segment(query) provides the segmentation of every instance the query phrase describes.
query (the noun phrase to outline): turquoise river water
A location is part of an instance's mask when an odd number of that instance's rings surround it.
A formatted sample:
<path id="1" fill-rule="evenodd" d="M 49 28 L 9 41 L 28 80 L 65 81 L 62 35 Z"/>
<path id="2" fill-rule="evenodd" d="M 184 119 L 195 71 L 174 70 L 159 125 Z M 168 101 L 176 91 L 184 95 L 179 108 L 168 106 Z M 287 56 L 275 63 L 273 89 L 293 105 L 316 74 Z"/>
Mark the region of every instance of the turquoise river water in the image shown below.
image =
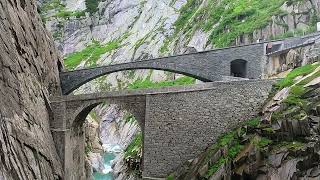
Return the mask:
<path id="1" fill-rule="evenodd" d="M 112 161 L 115 159 L 116 155 L 122 151 L 122 149 L 119 145 L 115 144 L 104 144 L 103 147 L 105 151 L 103 155 L 102 154 L 104 163 L 104 168 L 102 172 L 96 172 L 93 174 L 94 178 L 94 180 L 112 180 L 114 179 L 112 175 Z"/>

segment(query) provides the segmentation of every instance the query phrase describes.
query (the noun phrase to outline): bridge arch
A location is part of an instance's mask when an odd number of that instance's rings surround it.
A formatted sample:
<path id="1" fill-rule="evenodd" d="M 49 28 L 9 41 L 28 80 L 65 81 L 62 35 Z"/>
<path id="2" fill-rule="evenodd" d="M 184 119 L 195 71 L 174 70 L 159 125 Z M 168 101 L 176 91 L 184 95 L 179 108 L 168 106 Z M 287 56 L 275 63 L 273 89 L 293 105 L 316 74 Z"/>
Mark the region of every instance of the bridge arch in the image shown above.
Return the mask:
<path id="1" fill-rule="evenodd" d="M 191 77 L 204 82 L 209 82 L 214 81 L 209 76 L 207 77 L 198 72 L 199 67 L 183 67 L 186 65 L 172 64 L 159 64 L 155 62 L 153 63 L 147 63 L 146 65 L 142 63 L 144 61 L 137 61 L 139 62 L 129 63 L 117 64 L 108 66 L 96 67 L 94 71 L 92 67 L 92 69 L 78 70 L 66 72 L 60 72 L 60 76 L 62 87 L 63 94 L 70 94 L 70 93 L 86 83 L 91 81 L 102 76 L 113 73 L 126 71 L 131 70 L 158 70 L 175 73 L 180 74 Z"/>
<path id="2" fill-rule="evenodd" d="M 75 104 L 68 105 L 74 108 L 70 108 L 69 115 L 68 117 L 69 121 L 70 127 L 76 127 L 83 124 L 85 122 L 86 118 L 93 109 L 98 106 L 104 103 L 109 104 L 109 105 L 114 104 L 118 105 L 121 109 L 124 109 L 130 113 L 134 116 L 135 116 L 141 129 L 143 130 L 144 126 L 145 110 L 145 96 L 137 96 L 133 97 L 118 97 L 107 99 L 100 99 L 83 102 L 79 104 L 75 105 Z"/>
<path id="3" fill-rule="evenodd" d="M 134 116 L 141 131 L 142 136 L 142 149 L 144 146 L 143 143 L 144 133 L 145 109 L 145 96 L 138 96 L 122 97 L 118 96 L 113 98 L 101 98 L 93 99 L 85 101 L 70 101 L 67 105 L 68 112 L 67 116 L 69 120 L 69 127 L 68 129 L 70 141 L 67 142 L 67 148 L 68 156 L 64 162 L 68 165 L 65 167 L 70 167 L 74 168 L 69 170 L 71 172 L 66 176 L 70 179 L 80 179 L 77 175 L 84 171 L 84 160 L 85 162 L 84 155 L 86 150 L 85 141 L 85 128 L 84 124 L 89 113 L 96 107 L 104 103 L 108 105 L 112 105 L 114 104 L 119 106 L 120 110 L 124 110 L 128 112 Z M 143 161 L 143 153 L 142 158 L 141 164 Z M 144 152 L 143 148 L 142 153 Z"/>
<path id="4" fill-rule="evenodd" d="M 235 77 L 246 78 L 248 73 L 247 72 L 247 66 L 248 62 L 245 60 L 241 59 L 237 59 L 230 62 L 230 75 Z"/>

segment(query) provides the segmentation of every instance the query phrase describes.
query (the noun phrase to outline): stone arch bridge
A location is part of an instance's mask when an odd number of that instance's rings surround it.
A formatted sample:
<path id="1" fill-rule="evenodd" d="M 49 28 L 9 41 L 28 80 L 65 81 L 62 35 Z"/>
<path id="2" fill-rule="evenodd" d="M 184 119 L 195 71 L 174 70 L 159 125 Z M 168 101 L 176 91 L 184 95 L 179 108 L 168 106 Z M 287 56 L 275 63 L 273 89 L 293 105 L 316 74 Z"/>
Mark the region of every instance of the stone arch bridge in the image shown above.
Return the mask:
<path id="1" fill-rule="evenodd" d="M 58 153 L 64 168 L 64 179 L 85 179 L 84 172 L 84 165 L 85 143 L 83 123 L 89 112 L 98 105 L 106 101 L 111 104 L 117 104 L 129 111 L 135 116 L 142 130 L 143 136 L 143 178 L 165 177 L 181 164 L 203 152 L 207 146 L 215 142 L 220 135 L 245 120 L 257 115 L 266 99 L 274 81 L 268 80 L 257 80 L 264 76 L 268 57 L 280 55 L 291 49 L 312 44 L 317 40 L 320 35 L 316 33 L 308 36 L 242 46 L 163 58 L 79 70 L 60 73 L 62 94 L 68 94 L 85 83 L 100 76 L 119 71 L 134 69 L 156 69 L 169 71 L 187 75 L 206 82 L 224 80 L 232 76 L 254 79 L 229 82 L 214 82 L 184 87 L 174 87 L 158 89 L 99 93 L 94 94 L 51 97 L 48 105 L 51 110 L 52 119 L 50 125 Z"/>
<path id="2" fill-rule="evenodd" d="M 268 80 L 244 80 L 246 81 L 222 82 L 217 82 L 188 86 L 162 88 L 160 89 L 150 89 L 80 95 L 71 95 L 51 98 L 51 106 L 54 118 L 51 123 L 51 127 L 57 150 L 64 165 L 65 179 L 85 179 L 84 172 L 84 166 L 85 143 L 83 123 L 85 118 L 92 109 L 99 104 L 105 102 L 112 104 L 117 104 L 132 113 L 136 118 L 142 130 L 143 136 L 143 158 L 142 169 L 144 178 L 161 178 L 165 177 L 183 163 L 190 159 L 194 158 L 199 154 L 204 151 L 206 147 L 215 142 L 220 135 L 245 120 L 253 117 L 257 115 L 266 99 L 274 81 Z"/>

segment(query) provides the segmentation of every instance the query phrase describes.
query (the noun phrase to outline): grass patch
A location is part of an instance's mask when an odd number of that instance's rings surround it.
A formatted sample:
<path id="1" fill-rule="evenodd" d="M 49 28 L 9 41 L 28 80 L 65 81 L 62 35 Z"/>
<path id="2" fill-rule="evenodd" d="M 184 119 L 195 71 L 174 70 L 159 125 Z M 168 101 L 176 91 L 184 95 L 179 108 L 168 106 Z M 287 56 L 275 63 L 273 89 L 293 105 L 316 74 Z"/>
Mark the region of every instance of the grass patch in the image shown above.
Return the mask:
<path id="1" fill-rule="evenodd" d="M 213 174 L 217 172 L 217 169 L 218 171 L 220 167 L 225 164 L 226 160 L 224 157 L 221 157 L 217 162 L 210 167 L 206 175 L 205 176 L 207 179 L 211 177 Z"/>
<path id="2" fill-rule="evenodd" d="M 54 15 L 54 17 L 58 17 L 62 18 L 67 19 L 71 17 L 75 17 L 79 18 L 85 16 L 85 11 L 68 11 L 62 10 L 60 11 Z"/>
<path id="3" fill-rule="evenodd" d="M 240 143 L 239 139 L 237 139 L 235 144 L 230 147 L 228 151 L 228 159 L 229 159 L 231 160 L 235 158 L 243 148 L 244 146 L 240 144 Z"/>
<path id="4" fill-rule="evenodd" d="M 81 51 L 77 52 L 75 52 L 67 56 L 64 60 L 65 67 L 69 70 L 74 70 L 82 61 L 86 61 L 86 65 L 90 67 L 92 67 L 96 66 L 97 59 L 98 61 L 102 55 L 116 49 L 120 47 L 120 42 L 121 41 L 115 40 L 103 45 L 99 42 L 95 41 L 91 44 Z"/>
<path id="5" fill-rule="evenodd" d="M 259 148 L 262 148 L 270 144 L 272 144 L 273 141 L 267 138 L 263 137 L 261 137 L 258 142 L 257 145 Z"/>
<path id="6" fill-rule="evenodd" d="M 129 157 L 134 158 L 138 158 L 141 152 L 142 148 L 142 133 L 140 133 L 136 134 L 136 135 L 132 141 L 125 150 L 125 159 L 128 159 Z"/>
<path id="7" fill-rule="evenodd" d="M 174 176 L 172 175 L 170 175 L 166 177 L 166 180 L 174 180 Z"/>
<path id="8" fill-rule="evenodd" d="M 290 142 L 282 142 L 274 146 L 274 149 L 278 150 L 284 148 L 288 149 L 289 150 L 293 150 L 293 151 L 302 149 L 304 147 L 304 143 L 297 141 L 294 141 Z"/>
<path id="9" fill-rule="evenodd" d="M 85 4 L 87 9 L 85 10 L 91 14 L 93 14 L 98 11 L 98 6 L 100 2 L 100 0 L 85 0 Z"/>
<path id="10" fill-rule="evenodd" d="M 126 123 L 132 123 L 136 121 L 135 117 L 130 113 L 126 113 L 125 118 L 124 118 Z"/>
<path id="11" fill-rule="evenodd" d="M 300 67 L 297 68 L 293 70 L 288 74 L 286 78 L 278 82 L 276 86 L 278 89 L 282 89 L 282 88 L 290 86 L 294 84 L 294 79 L 299 76 L 304 76 L 314 71 L 319 65 L 319 63 L 315 64 L 310 64 Z"/>
<path id="12" fill-rule="evenodd" d="M 215 47 L 220 48 L 229 46 L 233 44 L 237 38 L 247 35 L 249 39 L 254 40 L 252 35 L 255 30 L 263 28 L 270 24 L 273 16 L 277 16 L 282 17 L 288 14 L 288 13 L 281 10 L 281 6 L 286 3 L 293 5 L 298 3 L 300 1 L 274 0 L 209 0 L 205 3 L 201 0 L 187 0 L 187 2 L 180 10 L 180 15 L 174 24 L 175 28 L 175 32 L 165 40 L 160 50 L 161 53 L 168 51 L 168 44 L 178 41 L 179 34 L 184 34 L 187 40 L 191 36 L 192 36 L 196 29 L 199 29 L 210 34 L 208 41 Z M 313 14 L 309 24 L 310 27 L 306 29 L 300 29 L 293 32 L 284 32 L 280 35 L 275 37 L 270 37 L 274 39 L 290 37 L 316 31 L 315 30 L 315 23 L 318 19 L 317 15 Z M 277 24 L 284 27 L 284 29 L 288 29 L 288 25 L 284 22 L 280 21 Z"/>
<path id="13" fill-rule="evenodd" d="M 302 86 L 306 85 L 307 84 L 313 80 L 318 77 L 320 77 L 320 71 L 317 71 L 316 73 L 305 79 L 298 83 L 297 85 Z M 319 64 L 318 65 L 319 67 Z"/>
<path id="14" fill-rule="evenodd" d="M 50 10 L 58 9 L 59 10 L 65 9 L 65 5 L 60 2 L 62 1 L 58 0 L 51 0 L 53 1 L 49 1 L 45 3 L 41 6 L 40 11 L 41 13 L 45 13 L 49 11 Z"/>
<path id="15" fill-rule="evenodd" d="M 247 126 L 255 128 L 259 126 L 261 121 L 260 122 L 260 118 L 258 117 L 256 118 L 254 118 L 249 120 L 245 122 L 245 126 L 246 124 Z"/>
<path id="16" fill-rule="evenodd" d="M 193 84 L 195 83 L 195 79 L 190 77 L 182 77 L 175 79 L 177 80 L 168 81 L 154 82 L 150 80 L 150 77 L 149 77 L 144 80 L 139 79 L 128 85 L 128 89 L 139 89 L 154 88 L 158 88 L 172 86 L 184 85 Z"/>
<path id="17" fill-rule="evenodd" d="M 90 145 L 86 145 L 85 148 L 85 154 L 88 155 L 91 151 L 92 153 L 92 147 Z"/>

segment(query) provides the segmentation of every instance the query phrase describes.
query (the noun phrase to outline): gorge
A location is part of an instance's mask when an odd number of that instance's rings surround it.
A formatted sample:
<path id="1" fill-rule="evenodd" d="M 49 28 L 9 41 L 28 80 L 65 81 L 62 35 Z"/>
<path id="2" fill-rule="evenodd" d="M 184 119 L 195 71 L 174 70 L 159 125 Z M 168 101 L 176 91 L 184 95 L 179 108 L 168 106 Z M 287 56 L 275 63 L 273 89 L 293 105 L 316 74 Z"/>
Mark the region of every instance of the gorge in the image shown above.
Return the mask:
<path id="1" fill-rule="evenodd" d="M 64 158 L 69 158 L 74 162 L 86 154 L 86 169 L 78 168 L 71 173 L 80 173 L 84 179 L 92 178 L 92 167 L 97 171 L 103 171 L 101 153 L 112 150 L 118 144 L 122 150 L 112 162 L 112 176 L 116 179 L 137 179 L 133 174 L 141 175 L 140 171 L 132 171 L 127 165 L 141 158 L 141 153 L 147 152 L 143 158 L 155 157 L 159 159 L 156 164 L 143 167 L 148 174 L 143 175 L 145 179 L 150 176 L 172 179 L 237 177 L 257 179 L 262 176 L 290 179 L 296 177 L 317 178 L 317 125 L 319 113 L 318 104 L 318 70 L 319 42 L 317 37 L 286 49 L 283 42 L 283 53 L 272 55 L 262 61 L 258 54 L 252 54 L 254 63 L 262 73 L 252 76 L 250 71 L 256 72 L 250 64 L 250 53 L 245 50 L 241 51 L 249 68 L 245 71 L 238 71 L 241 61 L 227 60 L 220 57 L 221 62 L 213 65 L 203 60 L 216 54 L 214 49 L 260 42 L 264 53 L 268 40 L 294 36 L 301 40 L 308 34 L 314 34 L 319 13 L 319 4 L 318 0 L 272 1 L 238 0 L 234 1 L 198 0 L 182 0 L 140 1 L 136 0 L 76 1 L 71 0 L 61 1 L 1 0 L 0 15 L 0 70 L 0 179 L 68 179 L 65 175 Z M 223 76 L 222 81 L 241 81 L 225 83 L 230 85 L 248 83 L 239 78 L 258 78 L 288 77 L 274 85 L 275 91 L 268 96 L 276 101 L 265 101 L 273 105 L 256 112 L 260 117 L 249 120 L 249 125 L 239 125 L 238 129 L 242 133 L 237 133 L 230 127 L 226 135 L 213 136 L 206 127 L 215 127 L 212 123 L 204 123 L 208 117 L 213 121 L 213 111 L 227 105 L 230 112 L 240 107 L 231 99 L 226 103 L 214 108 L 201 101 L 200 95 L 191 95 L 198 97 L 197 101 L 191 100 L 199 109 L 187 105 L 188 93 L 181 97 L 151 93 L 152 97 L 160 97 L 167 102 L 155 101 L 165 107 L 161 113 L 151 109 L 152 114 L 160 120 L 163 115 L 167 124 L 162 126 L 159 121 L 153 133 L 159 132 L 157 127 L 168 131 L 164 134 L 177 133 L 172 140 L 160 145 L 153 141 L 162 142 L 154 136 L 144 139 L 139 132 L 144 131 L 138 124 L 140 118 L 113 102 L 104 102 L 89 113 L 84 124 L 86 144 L 82 144 L 73 149 L 80 148 L 77 155 L 61 157 L 62 148 L 57 148 L 61 141 L 57 136 L 69 130 L 59 127 L 55 120 L 53 103 L 55 98 L 62 95 L 63 73 L 74 70 L 106 66 L 132 62 L 138 64 L 144 60 L 173 55 L 187 59 L 188 55 L 181 54 L 194 54 L 196 58 L 190 58 L 190 62 L 204 62 L 201 66 L 209 69 L 191 76 L 196 78 L 208 75 Z M 176 73 L 182 70 L 170 72 L 158 70 L 144 69 L 137 70 L 130 69 L 105 75 L 86 83 L 74 92 L 74 97 L 79 96 L 89 97 L 93 93 L 120 91 L 127 88 L 135 91 L 129 92 L 141 92 L 140 88 L 157 88 L 165 86 L 190 85 L 145 91 L 150 92 L 179 88 L 207 87 L 211 85 Z M 183 140 L 188 134 L 179 135 L 180 130 L 169 129 L 187 124 L 207 125 L 197 130 L 188 129 L 188 133 L 195 133 L 189 141 Z M 142 151 L 142 142 L 148 142 L 149 147 L 166 153 L 163 160 L 148 151 Z M 173 142 L 180 142 L 187 149 L 184 153 L 174 150 Z M 240 88 L 234 88 L 235 96 L 245 97 L 244 85 Z M 215 95 L 209 93 L 202 98 L 203 102 L 215 102 Z M 177 61 L 166 63 L 162 61 L 165 66 L 173 65 L 176 69 L 182 63 Z M 305 156 L 307 151 L 314 160 L 311 166 L 304 166 L 310 158 Z M 182 116 L 194 111 L 199 111 L 196 117 L 188 118 Z M 174 103 L 171 98 L 179 99 L 185 107 Z M 180 156 L 171 164 L 178 163 L 173 167 L 170 163 L 170 158 Z M 259 165 L 260 169 L 252 171 L 253 162 Z M 265 92 L 258 87 L 251 94 Z M 69 84 L 75 83 L 80 77 L 79 73 Z M 250 108 L 244 109 L 234 114 L 239 116 Z M 173 121 L 179 117 L 185 124 L 180 124 Z M 233 95 L 230 89 L 223 92 L 229 96 Z M 264 159 L 271 159 L 272 169 Z M 250 103 L 258 103 L 262 105 L 262 101 L 251 100 Z M 194 70 L 195 63 L 185 69 Z M 294 169 L 291 173 L 287 173 L 289 165 Z M 279 153 L 277 147 L 288 149 Z M 228 119 L 226 111 L 222 117 Z M 196 71 L 191 72 L 181 74 L 190 75 Z M 259 159 L 259 154 L 267 155 Z M 209 110 L 203 113 L 200 108 Z M 189 150 L 190 143 L 195 147 Z M 233 150 L 229 156 L 228 148 Z M 178 136 L 183 139 L 174 141 Z M 248 142 L 251 137 L 256 141 Z M 208 71 L 214 67 L 216 71 Z M 171 157 L 169 150 L 174 152 Z M 272 47 L 278 47 L 273 42 Z M 146 161 L 142 163 L 154 163 Z"/>

